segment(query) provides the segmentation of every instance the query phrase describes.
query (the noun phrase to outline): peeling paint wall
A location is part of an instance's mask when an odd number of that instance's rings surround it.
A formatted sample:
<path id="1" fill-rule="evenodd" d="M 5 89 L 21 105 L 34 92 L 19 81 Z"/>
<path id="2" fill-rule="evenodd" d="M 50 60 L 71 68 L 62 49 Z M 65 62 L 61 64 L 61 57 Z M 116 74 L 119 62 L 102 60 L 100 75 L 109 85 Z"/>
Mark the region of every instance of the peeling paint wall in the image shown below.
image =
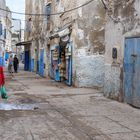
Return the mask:
<path id="1" fill-rule="evenodd" d="M 46 17 L 44 16 L 26 16 L 27 23 L 26 23 L 25 40 L 32 41 L 32 44 L 30 49 L 31 51 L 31 59 L 35 60 L 34 61 L 34 69 L 35 73 L 37 70 L 37 63 L 39 63 L 41 50 L 45 49 L 44 50 L 44 64 L 45 68 L 44 69 L 44 76 L 47 77 L 48 75 L 48 68 L 49 70 L 47 63 L 48 63 L 47 54 L 47 36 L 46 38 L 47 30 L 46 31 L 47 24 Z M 47 2 L 47 0 L 36 0 L 38 1 L 32 0 L 26 0 L 26 12 L 29 13 L 36 14 L 40 13 L 41 14 L 45 14 L 45 6 Z M 28 20 L 31 19 L 31 21 Z"/>
<path id="2" fill-rule="evenodd" d="M 4 61 L 5 47 L 5 42 L 4 33 L 4 29 L 6 29 L 6 22 L 5 18 L 6 16 L 6 12 L 2 11 L 0 11 L 0 22 L 2 25 L 2 35 L 0 35 L 0 65 L 4 65 Z M 5 0 L 1 0 L 0 3 L 0 8 L 2 8 L 6 9 L 6 5 Z"/>
<path id="3" fill-rule="evenodd" d="M 111 6 L 111 12 L 109 13 L 107 15 L 107 21 L 105 29 L 105 43 L 106 47 L 105 58 L 105 86 L 104 90 L 105 96 L 121 101 L 122 101 L 124 96 L 123 89 L 123 70 L 122 72 L 123 66 L 124 51 L 125 38 L 128 37 L 140 36 L 140 1 L 138 0 L 130 0 L 124 1 L 118 0 L 120 1 L 113 0 L 113 4 Z M 117 48 L 118 53 L 117 60 L 113 63 L 114 60 L 112 58 L 112 48 Z M 107 6 L 108 5 L 110 4 L 106 2 Z"/>
<path id="4" fill-rule="evenodd" d="M 50 64 L 50 54 L 49 54 L 51 47 L 60 42 L 56 39 L 49 40 L 50 35 L 63 28 L 68 26 L 66 25 L 72 24 L 72 31 L 70 36 L 70 40 L 73 45 L 73 53 L 72 57 L 73 65 L 73 83 L 75 86 L 86 87 L 103 87 L 104 77 L 104 57 L 103 57 L 105 50 L 104 38 L 105 34 L 105 29 L 104 31 L 105 23 L 105 11 L 103 6 L 101 2 L 96 0 L 89 4 L 85 6 L 74 11 L 58 15 L 52 16 L 46 21 L 42 21 L 47 17 L 35 16 L 26 16 L 26 21 L 30 18 L 32 19 L 31 24 L 31 31 L 27 32 L 26 36 L 27 40 L 32 40 L 31 55 L 32 58 L 35 59 L 35 48 L 38 53 L 38 59 L 40 50 L 44 48 L 46 53 L 46 58 L 45 62 L 46 66 L 46 76 L 50 75 L 49 74 Z M 40 13 L 44 13 L 44 7 L 49 3 L 51 3 L 51 12 L 54 13 L 64 12 L 64 10 L 68 10 L 83 4 L 89 0 L 81 0 L 77 1 L 73 0 L 47 0 L 49 1 L 41 0 L 36 1 L 32 0 L 26 0 L 26 11 L 29 13 L 33 13 L 35 14 Z M 49 43 L 50 49 L 48 46 Z M 87 72 L 86 69 L 84 69 L 87 68 Z M 83 69 L 83 71 L 80 70 Z"/>
<path id="5" fill-rule="evenodd" d="M 12 13 L 10 12 L 7 12 L 6 15 L 6 39 L 5 48 L 8 52 L 11 51 L 12 51 L 12 33 L 11 35 L 12 29 L 11 30 L 12 22 Z M 7 6 L 8 11 L 10 10 Z"/>
<path id="6" fill-rule="evenodd" d="M 69 40 L 73 42 L 73 83 L 75 86 L 84 87 L 103 87 L 104 77 L 104 69 L 100 71 L 100 68 L 104 67 L 103 59 L 104 60 L 103 56 L 105 51 L 104 37 L 105 30 L 104 32 L 105 22 L 105 11 L 103 6 L 101 2 L 99 1 L 93 1 L 93 2 L 86 6 L 78 9 L 71 12 L 65 13 L 61 15 L 51 17 L 52 24 L 52 28 L 51 32 L 55 32 L 56 30 L 60 29 L 66 25 L 71 22 L 72 24 L 72 32 Z M 56 2 L 56 0 L 52 0 L 52 9 L 53 9 L 52 13 L 61 12 L 65 10 L 71 9 L 87 2 L 89 0 L 81 0 L 77 1 L 73 0 L 59 0 L 59 2 Z M 81 71 L 83 68 L 84 66 L 84 71 Z M 88 68 L 86 72 L 85 68 Z M 53 42 L 51 45 L 53 46 Z M 94 64 L 97 63 L 97 65 Z"/>

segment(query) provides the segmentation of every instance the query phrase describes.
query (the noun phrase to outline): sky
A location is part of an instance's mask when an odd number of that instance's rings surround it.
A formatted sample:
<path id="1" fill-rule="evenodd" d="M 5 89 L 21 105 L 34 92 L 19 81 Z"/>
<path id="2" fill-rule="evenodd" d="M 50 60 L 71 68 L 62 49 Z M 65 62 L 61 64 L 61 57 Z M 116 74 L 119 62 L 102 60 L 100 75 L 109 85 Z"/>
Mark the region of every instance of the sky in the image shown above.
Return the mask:
<path id="1" fill-rule="evenodd" d="M 9 10 L 18 12 L 25 13 L 25 0 L 6 0 L 6 5 L 11 9 Z M 14 18 L 23 20 L 26 18 L 22 15 L 12 14 L 12 18 Z M 24 28 L 24 21 L 22 21 L 22 28 Z"/>

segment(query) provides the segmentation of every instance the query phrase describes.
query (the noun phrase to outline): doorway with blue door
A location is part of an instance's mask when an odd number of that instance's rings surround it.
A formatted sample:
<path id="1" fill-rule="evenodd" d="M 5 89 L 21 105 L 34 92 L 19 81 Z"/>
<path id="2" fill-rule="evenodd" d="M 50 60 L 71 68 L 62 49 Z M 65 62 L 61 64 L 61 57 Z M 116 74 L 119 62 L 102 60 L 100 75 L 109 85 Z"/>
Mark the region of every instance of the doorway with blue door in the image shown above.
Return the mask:
<path id="1" fill-rule="evenodd" d="M 124 98 L 127 103 L 139 108 L 140 108 L 140 37 L 136 37 L 134 38 L 126 38 L 125 41 L 124 58 Z"/>
<path id="2" fill-rule="evenodd" d="M 30 71 L 31 66 L 30 65 L 31 61 L 30 63 L 30 46 L 26 45 L 28 46 L 25 46 L 24 59 L 24 70 L 26 71 Z"/>

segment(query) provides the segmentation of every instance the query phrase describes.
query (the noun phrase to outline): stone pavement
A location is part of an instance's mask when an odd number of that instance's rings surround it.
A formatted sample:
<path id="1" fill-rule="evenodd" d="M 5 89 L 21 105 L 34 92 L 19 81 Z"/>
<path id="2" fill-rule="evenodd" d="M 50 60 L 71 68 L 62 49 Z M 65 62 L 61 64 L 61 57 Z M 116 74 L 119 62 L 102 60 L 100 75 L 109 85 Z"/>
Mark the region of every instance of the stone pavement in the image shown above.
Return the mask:
<path id="1" fill-rule="evenodd" d="M 6 87 L 8 92 L 9 100 L 4 100 L 0 99 L 0 140 L 140 140 L 140 110 L 132 107 L 128 105 L 104 98 L 101 92 L 90 88 L 87 89 L 83 88 L 66 87 L 66 85 L 61 83 L 57 83 L 50 79 L 42 78 L 35 74 L 28 72 L 19 71 L 21 72 L 17 74 L 16 73 L 14 78 L 8 77 L 6 83 Z"/>

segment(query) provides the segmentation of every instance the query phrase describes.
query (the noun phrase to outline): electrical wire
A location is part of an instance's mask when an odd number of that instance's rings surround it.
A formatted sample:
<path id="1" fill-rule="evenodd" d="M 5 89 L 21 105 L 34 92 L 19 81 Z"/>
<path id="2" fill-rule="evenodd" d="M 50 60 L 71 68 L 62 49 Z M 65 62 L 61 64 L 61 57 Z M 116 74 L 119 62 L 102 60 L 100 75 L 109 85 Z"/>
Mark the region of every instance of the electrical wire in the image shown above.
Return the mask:
<path id="1" fill-rule="evenodd" d="M 104 7 L 107 12 L 108 14 L 109 12 L 109 8 L 107 6 L 104 1 L 105 0 L 101 0 L 102 3 Z M 118 22 L 118 20 L 113 18 L 109 13 L 108 16 L 115 22 Z"/>
<path id="2" fill-rule="evenodd" d="M 20 20 L 20 21 L 25 21 L 25 22 L 30 20 L 24 20 L 25 19 L 11 18 L 11 20 L 14 20 L 15 21 L 17 20 L 17 21 Z M 2 18 L 6 20 L 8 18 L 8 16 L 0 16 L 0 18 Z M 44 20 L 37 20 L 37 21 L 47 21 L 47 19 L 44 19 Z M 36 20 L 32 20 L 32 21 L 36 21 Z"/>
<path id="3" fill-rule="evenodd" d="M 87 5 L 94 1 L 95 0 L 89 0 L 89 1 L 77 7 L 67 10 L 63 12 L 54 13 L 48 14 L 34 14 L 28 13 L 24 13 L 13 11 L 8 10 L 1 8 L 0 9 L 2 11 L 3 11 L 15 14 L 19 15 L 23 15 L 34 16 L 51 16 L 58 15 L 66 13 L 73 11 L 74 11 Z"/>

